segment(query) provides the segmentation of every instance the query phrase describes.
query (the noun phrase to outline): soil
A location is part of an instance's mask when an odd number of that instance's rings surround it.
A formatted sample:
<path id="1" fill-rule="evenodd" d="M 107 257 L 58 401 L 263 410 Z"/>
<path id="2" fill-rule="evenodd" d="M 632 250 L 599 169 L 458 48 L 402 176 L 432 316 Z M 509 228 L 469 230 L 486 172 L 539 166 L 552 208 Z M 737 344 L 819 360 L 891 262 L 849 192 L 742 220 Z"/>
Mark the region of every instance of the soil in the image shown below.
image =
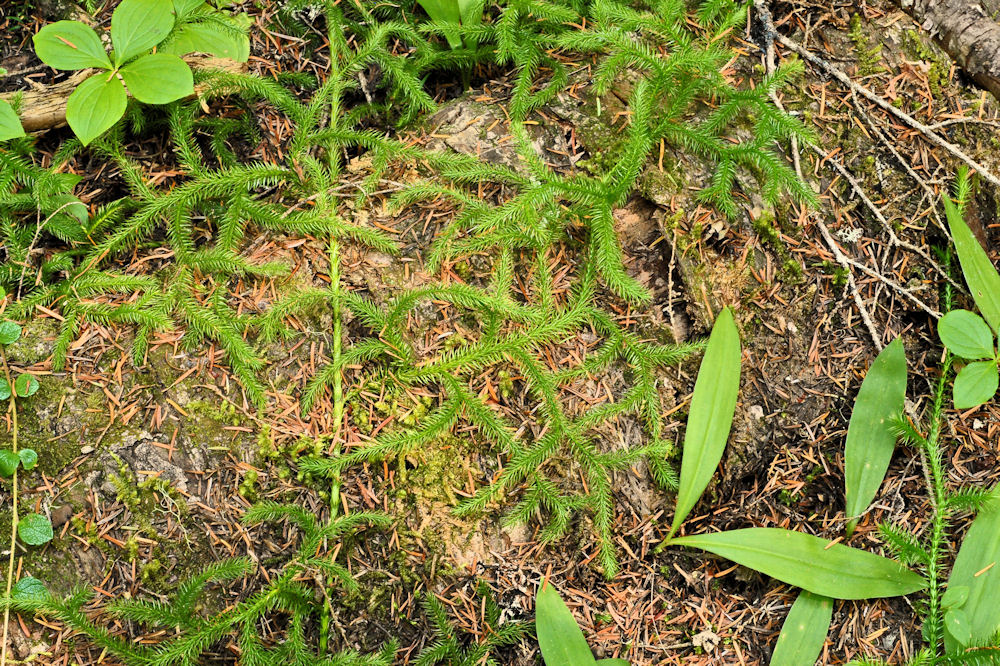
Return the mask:
<path id="1" fill-rule="evenodd" d="M 923 257 L 898 244 L 833 165 L 847 168 L 902 241 L 928 251 L 945 245 L 936 199 L 952 182 L 957 160 L 817 71 L 809 69 L 781 97 L 819 133 L 819 153 L 799 145 L 802 173 L 822 199 L 817 210 L 765 206 L 753 181 L 740 182 L 743 216 L 732 222 L 694 199 L 712 169 L 669 147 L 648 166 L 639 191 L 614 214 L 628 270 L 654 297 L 641 311 L 605 293 L 600 301 L 618 320 L 646 336 L 679 343 L 703 338 L 722 305 L 734 307 L 744 343 L 743 377 L 732 437 L 717 476 L 685 525 L 685 533 L 756 526 L 788 527 L 833 539 L 843 532 L 843 446 L 853 398 L 879 347 L 901 335 L 908 353 L 913 408 L 924 408 L 941 354 L 932 316 L 883 278 L 903 286 L 929 309 L 938 311 L 942 280 Z M 327 394 L 303 417 L 298 402 L 308 379 L 330 359 L 332 319 L 327 309 L 291 322 L 302 336 L 262 347 L 269 404 L 263 411 L 250 407 L 220 350 L 209 344 L 186 348 L 183 329 L 155 339 L 142 366 L 131 360 L 132 328 L 82 326 L 64 372 L 51 370 L 59 313 L 46 308 L 27 324 L 23 340 L 9 350 L 11 366 L 37 375 L 43 387 L 22 413 L 21 444 L 38 450 L 41 463 L 21 501 L 52 518 L 57 539 L 41 549 L 18 552 L 18 573 L 42 579 L 55 593 L 83 585 L 95 592 L 91 612 L 113 597 L 165 599 L 186 576 L 224 557 L 249 556 L 260 570 L 243 584 L 212 589 L 218 609 L 245 598 L 279 569 L 298 534 L 290 526 L 246 527 L 240 519 L 254 501 L 294 502 L 323 517 L 328 511 L 319 481 L 301 474 L 299 458 L 330 447 L 333 402 Z M 531 619 L 537 581 L 547 575 L 564 595 L 598 657 L 622 656 L 634 664 L 766 664 L 796 590 L 724 560 L 677 548 L 656 552 L 671 518 L 672 501 L 642 464 L 614 474 L 616 535 L 622 571 L 610 582 L 596 569 L 593 530 L 586 517 L 575 520 L 565 538 L 543 544 L 539 520 L 511 527 L 502 518 L 517 500 L 509 497 L 480 517 L 458 518 L 452 507 L 496 474 L 503 462 L 486 438 L 461 428 L 398 460 L 351 466 L 341 480 L 345 510 L 384 510 L 397 521 L 390 530 L 371 529 L 344 544 L 342 562 L 355 573 L 361 588 L 335 603 L 332 647 L 374 650 L 394 637 L 400 641 L 397 663 L 408 663 L 435 637 L 420 598 L 428 591 L 443 599 L 466 641 L 487 635 L 475 583 L 487 581 L 507 621 Z M 1000 162 L 996 143 L 997 101 L 969 85 L 925 34 L 889 3 L 795 3 L 774 7 L 778 28 L 930 126 L 992 169 Z M 394 190 L 421 177 L 420 164 L 402 164 L 384 176 L 384 191 L 359 208 L 346 198 L 341 213 L 354 222 L 390 231 L 402 250 L 396 257 L 348 244 L 342 248 L 342 284 L 382 303 L 413 287 L 439 280 L 486 284 L 490 258 L 427 270 L 428 243 L 458 212 L 439 200 L 392 212 L 386 204 Z M 585 173 L 608 160 L 619 145 L 627 83 L 599 99 L 589 86 L 589 62 L 577 62 L 568 87 L 532 119 L 537 154 L 562 173 Z M 473 154 L 487 162 L 518 164 L 507 130 L 510 72 L 480 71 L 467 92 L 452 81 L 429 82 L 441 109 L 400 134 L 427 147 Z M 901 663 L 922 645 L 911 598 L 838 603 L 821 664 L 842 664 L 865 655 Z M 254 263 L 282 259 L 292 267 L 290 277 L 251 279 L 232 284 L 226 297 L 250 313 L 264 310 L 292 287 L 328 285 L 327 247 L 322 239 L 263 233 L 248 238 L 242 254 Z M 359 365 L 346 372 L 349 401 L 344 438 L 347 451 L 423 415 L 438 396 L 388 390 Z M 882 553 L 876 525 L 882 520 L 920 526 L 930 513 L 915 451 L 899 447 L 882 490 L 848 544 Z M 949 482 L 955 486 L 995 484 L 1000 407 L 948 414 Z M 310 41 L 283 33 L 267 3 L 241 5 L 255 20 L 250 71 L 322 73 L 322 56 L 308 52 Z M 57 622 L 21 616 L 12 625 L 13 655 L 40 663 L 111 663 Z M 0 80 L 1 91 L 54 82 L 52 70 L 36 71 L 29 35 L 58 8 L 5 16 L 0 53 L 11 76 Z M 660 375 L 665 434 L 679 445 L 698 360 L 694 358 Z M 473 333 L 456 312 L 428 305 L 412 323 L 426 357 Z M 85 176 L 77 191 L 92 206 L 126 194 L 115 167 L 84 151 L 67 168 Z M 522 383 L 493 370 L 476 381 L 501 413 L 533 429 L 532 400 Z M 243 159 L 276 157 L 287 139 L 278 112 L 263 106 L 212 111 L 257 114 L 263 141 L 236 147 Z M 173 183 L 176 164 L 163 137 L 153 135 L 126 146 L 159 187 Z M 995 261 L 1000 257 L 999 193 L 981 183 L 973 206 L 976 228 Z M 875 339 L 862 320 L 846 275 L 819 232 L 822 221 L 862 269 L 854 268 L 858 296 L 875 324 Z M 570 410 L 623 388 L 623 372 L 615 369 L 571 387 Z M 760 80 L 761 51 L 748 32 L 733 37 L 740 55 L 725 72 L 735 80 Z M 570 285 L 580 251 L 571 234 L 551 257 L 556 285 Z M 539 664 L 533 638 L 493 655 L 500 664 Z M 639 424 L 623 418 L 605 438 L 628 445 L 642 442 Z M 132 256 L 121 268 L 143 272 L 158 264 L 155 247 Z M 372 169 L 362 157 L 351 162 L 344 178 L 350 192 Z M 598 341 L 584 336 L 553 346 L 554 356 L 592 348 Z M 40 151 L 50 154 L 69 133 L 63 128 L 39 136 Z M 114 633 L 153 640 L 134 626 L 100 615 Z M 208 663 L 237 663 L 236 646 L 221 642 Z M 346 346 L 369 332 L 347 315 Z M 8 553 L 10 537 L 0 529 L 0 551 Z M 899 165 L 900 156 L 920 179 L 918 183 Z M 502 199 L 500 186 L 482 197 Z M 12 437 L 0 427 L 0 448 Z"/>

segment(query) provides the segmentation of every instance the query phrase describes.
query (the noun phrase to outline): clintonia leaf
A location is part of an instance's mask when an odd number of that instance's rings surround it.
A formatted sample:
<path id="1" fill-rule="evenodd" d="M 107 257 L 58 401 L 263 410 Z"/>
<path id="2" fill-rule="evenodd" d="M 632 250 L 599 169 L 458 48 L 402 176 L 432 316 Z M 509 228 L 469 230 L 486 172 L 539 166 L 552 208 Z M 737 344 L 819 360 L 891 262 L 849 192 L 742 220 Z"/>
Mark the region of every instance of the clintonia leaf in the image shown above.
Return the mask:
<path id="1" fill-rule="evenodd" d="M 697 376 L 684 438 L 681 472 L 674 517 L 669 536 L 675 534 L 701 496 L 717 468 L 729 436 L 739 389 L 741 350 L 739 335 L 731 310 L 724 307 L 716 320 Z"/>
<path id="2" fill-rule="evenodd" d="M 438 23 L 444 24 L 461 25 L 461 15 L 458 0 L 418 0 L 418 2 L 432 20 Z M 462 43 L 461 39 L 457 31 L 446 31 L 446 37 L 450 47 L 453 49 L 461 48 Z"/>
<path id="3" fill-rule="evenodd" d="M 26 544 L 34 546 L 42 545 L 51 541 L 54 535 L 52 526 L 48 518 L 36 513 L 29 513 L 23 517 L 18 521 L 17 530 L 19 538 Z"/>
<path id="4" fill-rule="evenodd" d="M 87 145 L 114 125 L 123 116 L 127 103 L 127 97 L 124 87 L 117 77 L 108 73 L 101 73 L 87 79 L 76 88 L 67 101 L 66 117 L 68 123 L 83 144 Z"/>
<path id="5" fill-rule="evenodd" d="M 194 93 L 192 72 L 189 66 L 178 55 L 159 53 L 140 57 L 120 70 L 123 79 L 130 93 L 141 102 L 149 104 L 166 104 Z"/>
<path id="6" fill-rule="evenodd" d="M 25 135 L 24 131 L 18 116 L 7 101 L 0 100 L 0 141 L 4 141 L 21 137 Z"/>
<path id="7" fill-rule="evenodd" d="M 170 33 L 174 23 L 174 16 L 171 4 L 165 0 L 123 0 L 112 14 L 111 37 L 115 52 L 116 65 L 119 66 L 160 43 Z"/>
<path id="8" fill-rule="evenodd" d="M 965 279 L 979 310 L 994 332 L 1000 332 L 1000 277 L 985 251 L 967 225 L 958 209 L 946 195 L 943 200 L 948 221 Z"/>
<path id="9" fill-rule="evenodd" d="M 595 659 L 583 634 L 568 608 L 552 585 L 544 580 L 536 596 L 536 632 L 539 644 L 546 666 L 584 666 L 595 664 Z"/>
<path id="10" fill-rule="evenodd" d="M 192 12 L 197 9 L 204 7 L 207 4 L 202 0 L 173 0 L 174 12 L 178 20 L 185 17 Z"/>
<path id="11" fill-rule="evenodd" d="M 961 358 L 973 360 L 995 357 L 994 336 L 987 323 L 979 316 L 969 311 L 960 309 L 951 311 L 944 315 L 938 322 L 938 330 L 941 341 L 950 351 Z"/>
<path id="12" fill-rule="evenodd" d="M 898 337 L 880 352 L 866 375 L 854 404 L 845 445 L 845 484 L 846 498 L 845 513 L 848 519 L 846 529 L 848 536 L 854 531 L 858 516 L 866 510 L 884 480 L 895 447 L 896 437 L 891 426 L 893 420 L 903 413 L 907 380 L 907 369 L 904 346 Z"/>
<path id="13" fill-rule="evenodd" d="M 956 376 L 953 387 L 954 406 L 958 409 L 967 409 L 979 406 L 991 399 L 1000 385 L 1000 377 L 996 360 L 970 362 Z"/>
<path id="14" fill-rule="evenodd" d="M 925 582 L 922 577 L 893 560 L 807 534 L 776 528 L 750 528 L 702 535 L 681 537 L 670 540 L 671 545 L 689 546 L 708 551 L 786 583 L 820 595 L 838 599 L 864 599 L 904 595 L 925 588 Z"/>
<path id="15" fill-rule="evenodd" d="M 80 22 L 63 20 L 46 25 L 33 36 L 33 42 L 36 54 L 44 63 L 56 69 L 65 70 L 74 70 L 94 67 L 110 69 L 112 66 L 101 40 L 94 30 Z"/>
<path id="16" fill-rule="evenodd" d="M 952 609 L 961 609 L 968 620 L 969 638 L 964 644 L 978 644 L 989 640 L 1000 627 L 1000 604 L 996 603 L 1000 595 L 1000 532 L 1000 497 L 991 501 L 981 509 L 969 528 L 956 557 L 948 582 L 947 592 L 941 601 Z M 963 636 L 952 634 L 952 625 L 948 622 L 945 643 L 949 652 L 959 649 Z"/>
<path id="17" fill-rule="evenodd" d="M 833 602 L 830 598 L 816 595 L 804 590 L 799 593 L 783 625 L 770 661 L 770 666 L 795 666 L 814 665 L 822 649 L 828 633 L 833 611 Z"/>

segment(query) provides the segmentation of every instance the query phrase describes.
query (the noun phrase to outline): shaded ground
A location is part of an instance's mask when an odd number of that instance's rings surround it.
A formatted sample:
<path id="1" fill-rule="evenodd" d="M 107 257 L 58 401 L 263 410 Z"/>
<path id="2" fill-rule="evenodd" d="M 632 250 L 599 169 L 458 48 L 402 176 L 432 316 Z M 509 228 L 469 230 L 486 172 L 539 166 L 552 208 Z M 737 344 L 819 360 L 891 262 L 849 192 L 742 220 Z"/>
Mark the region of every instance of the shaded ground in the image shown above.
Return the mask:
<path id="1" fill-rule="evenodd" d="M 648 335 L 683 341 L 702 337 L 720 305 L 735 306 L 745 345 L 743 382 L 733 436 L 716 480 L 686 524 L 686 532 L 754 526 L 793 527 L 833 538 L 842 530 L 843 439 L 854 395 L 878 345 L 903 335 L 911 368 L 911 396 L 919 410 L 940 357 L 931 316 L 914 301 L 936 311 L 941 280 L 922 255 L 892 242 L 890 233 L 927 254 L 944 244 L 935 200 L 952 182 L 956 160 L 817 71 L 809 71 L 783 99 L 820 133 L 819 153 L 800 146 L 803 174 L 820 192 L 823 205 L 818 211 L 764 210 L 752 183 L 743 183 L 746 217 L 731 224 L 692 198 L 710 172 L 667 146 L 644 180 L 643 191 L 616 214 L 629 271 L 653 292 L 653 303 L 640 313 L 605 294 L 601 300 L 622 324 Z M 132 331 L 87 326 L 74 344 L 67 372 L 50 372 L 56 315 L 42 310 L 11 355 L 12 363 L 41 377 L 43 389 L 26 408 L 22 436 L 45 461 L 26 500 L 53 518 L 57 541 L 20 559 L 18 568 L 61 590 L 83 583 L 101 597 L 164 595 L 186 574 L 220 557 L 245 554 L 261 564 L 259 580 L 273 573 L 295 535 L 292 530 L 248 529 L 238 519 L 256 499 L 293 500 L 324 514 L 320 484 L 298 473 L 297 458 L 329 448 L 333 412 L 327 396 L 301 418 L 297 395 L 330 354 L 330 312 L 294 322 L 304 336 L 265 349 L 270 405 L 262 414 L 249 409 L 217 348 L 183 349 L 182 333 L 155 340 L 145 366 L 134 369 L 127 355 Z M 687 551 L 654 552 L 670 519 L 671 497 L 657 489 L 643 466 L 615 475 L 616 537 L 624 570 L 609 583 L 595 570 L 591 525 L 581 518 L 564 540 L 547 547 L 538 543 L 540 524 L 505 528 L 497 506 L 481 519 L 457 519 L 449 509 L 496 473 L 503 461 L 472 433 L 460 431 L 398 461 L 350 467 L 342 481 L 343 502 L 348 511 L 382 508 L 399 520 L 390 532 L 373 531 L 343 549 L 362 591 L 342 599 L 333 621 L 338 645 L 370 649 L 398 636 L 404 664 L 432 637 L 418 597 L 428 590 L 445 600 L 457 623 L 474 636 L 485 635 L 474 581 L 486 579 L 509 619 L 530 618 L 536 581 L 548 573 L 568 600 L 598 656 L 624 656 L 634 664 L 765 664 L 794 591 L 726 561 Z M 790 3 L 775 8 L 779 29 L 927 124 L 991 167 L 996 165 L 996 102 L 970 87 L 902 14 L 888 7 L 824 6 Z M 380 194 L 366 210 L 343 207 L 344 216 L 391 232 L 404 252 L 397 259 L 348 245 L 342 256 L 344 285 L 381 300 L 435 278 L 476 283 L 488 280 L 487 261 L 446 266 L 433 277 L 423 269 L 428 241 L 456 212 L 438 201 L 389 215 L 382 203 L 420 168 L 411 164 L 387 175 Z M 586 62 L 579 62 L 569 88 L 537 116 L 537 144 L 544 159 L 563 171 L 582 170 L 614 153 L 616 135 L 627 121 L 617 96 L 606 96 L 596 122 Z M 487 71 L 478 86 L 453 102 L 456 86 L 445 81 L 436 89 L 444 108 L 411 133 L 413 140 L 502 161 L 511 159 L 503 109 L 510 95 L 508 79 Z M 838 603 L 822 663 L 841 664 L 865 654 L 898 661 L 916 652 L 920 638 L 909 599 Z M 243 254 L 254 261 L 284 259 L 293 266 L 290 279 L 241 282 L 230 297 L 250 311 L 264 309 L 292 284 L 322 286 L 328 281 L 327 247 L 316 238 L 263 235 L 248 242 Z M 952 483 L 986 485 L 995 481 L 1000 412 L 995 406 L 950 416 Z M 878 551 L 877 521 L 891 520 L 919 526 L 928 509 L 914 452 L 900 448 L 873 509 L 849 543 Z M 392 393 L 370 383 L 349 403 L 345 444 L 348 449 L 424 414 L 436 396 Z M 48 662 L 98 663 L 98 653 L 58 628 L 20 617 L 13 630 L 15 654 Z M 267 12 L 258 12 L 251 70 L 321 72 L 300 39 L 282 34 Z M 522 381 L 495 373 L 477 379 L 477 386 L 503 414 L 534 427 Z M 697 359 L 660 377 L 668 432 L 680 436 Z M 415 323 L 429 354 L 469 332 L 455 311 L 428 308 Z M 121 187 L 113 168 L 82 158 L 69 167 L 88 175 L 81 187 L 95 203 Z M 621 388 L 622 377 L 611 372 L 571 387 L 570 408 L 598 402 Z M 981 233 L 995 257 L 1000 244 L 996 193 L 982 186 L 976 200 Z M 264 159 L 280 150 L 284 131 L 274 112 L 257 107 L 265 139 L 246 156 Z M 735 79 L 759 78 L 760 50 L 748 33 L 734 40 L 743 55 L 726 73 Z M 876 338 L 862 321 L 845 270 L 821 235 L 825 223 L 846 255 Z M 151 178 L 169 178 L 172 161 L 154 141 L 129 147 L 145 157 Z M 578 250 L 570 239 L 551 258 L 556 284 L 569 284 Z M 535 644 L 529 640 L 497 658 L 504 664 L 536 664 Z M 583 336 L 554 347 L 552 365 L 597 343 Z M 220 608 L 253 592 L 254 578 L 241 587 L 217 591 Z M 624 419 L 608 437 L 630 444 L 641 435 Z M 889 225 L 884 227 L 837 167 L 847 170 Z M 369 167 L 360 159 L 349 170 L 348 190 L 362 181 Z M 347 372 L 348 388 L 371 378 L 367 368 Z M 236 646 L 220 645 L 216 662 L 234 662 Z M 358 322 L 347 321 L 348 344 L 364 333 Z M 5 58 L 19 51 L 17 39 L 4 42 Z M 149 256 L 135 256 L 132 268 L 141 271 Z M 43 139 L 46 145 L 67 134 L 62 129 Z"/>

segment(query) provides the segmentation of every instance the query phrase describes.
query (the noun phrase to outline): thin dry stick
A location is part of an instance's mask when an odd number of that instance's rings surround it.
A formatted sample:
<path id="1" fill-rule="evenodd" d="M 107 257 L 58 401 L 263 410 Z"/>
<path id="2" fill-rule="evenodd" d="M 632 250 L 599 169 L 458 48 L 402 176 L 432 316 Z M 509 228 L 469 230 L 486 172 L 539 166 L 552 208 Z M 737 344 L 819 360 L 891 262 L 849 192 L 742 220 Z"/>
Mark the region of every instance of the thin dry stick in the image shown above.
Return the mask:
<path id="1" fill-rule="evenodd" d="M 868 89 L 856 83 L 845 73 L 830 63 L 809 51 L 799 44 L 780 34 L 776 33 L 775 38 L 779 43 L 797 53 L 808 61 L 824 70 L 843 84 L 901 120 L 924 135 L 927 140 L 950 153 L 962 161 L 996 187 L 1000 187 L 1000 179 L 987 168 L 968 155 L 954 144 L 942 138 L 926 125 L 880 98 Z"/>
<path id="2" fill-rule="evenodd" d="M 880 336 L 868 311 L 861 297 L 851 266 L 851 262 L 836 243 L 826 225 L 820 217 L 816 216 L 816 221 L 825 240 L 838 262 L 847 272 L 847 278 L 852 295 L 861 317 L 867 328 L 877 349 L 881 351 L 883 347 Z"/>
<path id="3" fill-rule="evenodd" d="M 823 159 L 834 167 L 848 182 L 861 200 L 885 229 L 893 246 L 902 248 L 918 255 L 931 265 L 933 269 L 948 281 L 956 288 L 961 290 L 962 288 L 945 270 L 936 263 L 924 249 L 899 238 L 882 212 L 869 198 L 859 183 L 842 164 L 834 158 L 826 158 L 825 154 L 818 148 L 814 146 L 814 151 Z M 941 317 L 938 313 L 935 317 Z"/>

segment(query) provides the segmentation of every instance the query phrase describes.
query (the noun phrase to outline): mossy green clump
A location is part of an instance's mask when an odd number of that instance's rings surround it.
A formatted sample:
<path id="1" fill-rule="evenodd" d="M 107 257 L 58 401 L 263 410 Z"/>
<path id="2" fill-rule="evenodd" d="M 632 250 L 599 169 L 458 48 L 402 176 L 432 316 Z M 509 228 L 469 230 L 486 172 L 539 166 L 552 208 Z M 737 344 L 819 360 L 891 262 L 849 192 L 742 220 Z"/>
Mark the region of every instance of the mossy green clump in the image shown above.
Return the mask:
<path id="1" fill-rule="evenodd" d="M 886 70 L 881 65 L 881 42 L 870 37 L 865 30 L 860 15 L 852 14 L 848 36 L 854 44 L 856 49 L 858 62 L 857 72 L 859 76 L 868 76 L 880 73 Z"/>

